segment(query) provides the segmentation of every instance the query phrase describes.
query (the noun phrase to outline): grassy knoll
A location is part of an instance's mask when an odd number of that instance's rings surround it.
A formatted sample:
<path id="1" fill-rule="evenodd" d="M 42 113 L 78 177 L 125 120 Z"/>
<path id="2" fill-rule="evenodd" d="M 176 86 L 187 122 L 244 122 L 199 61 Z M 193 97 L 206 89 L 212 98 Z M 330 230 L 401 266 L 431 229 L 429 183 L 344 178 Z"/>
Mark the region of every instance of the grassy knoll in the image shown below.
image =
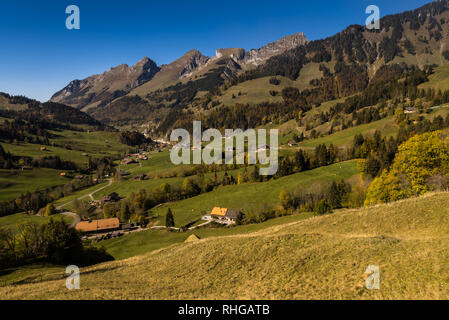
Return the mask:
<path id="1" fill-rule="evenodd" d="M 190 243 L 181 243 L 141 256 L 81 269 L 81 290 L 71 291 L 65 289 L 65 279 L 58 279 L 54 272 L 54 280 L 0 288 L 0 296 L 6 299 L 265 299 L 446 299 L 449 295 L 448 247 L 449 243 L 449 193 L 441 193 L 391 204 L 355 210 L 343 210 L 333 214 L 278 225 L 255 232 L 224 237 L 213 237 Z M 365 271 L 368 265 L 377 265 L 380 269 L 380 290 L 365 290 Z"/>
<path id="2" fill-rule="evenodd" d="M 227 207 L 233 209 L 238 209 L 242 208 L 246 205 L 257 205 L 263 203 L 277 203 L 279 198 L 280 189 L 292 190 L 299 186 L 307 187 L 318 181 L 337 181 L 343 179 L 347 179 L 358 173 L 356 166 L 356 161 L 349 161 L 292 175 L 264 183 L 251 183 L 221 187 L 211 192 L 199 195 L 199 196 L 174 203 L 167 204 L 155 210 L 154 213 L 159 215 L 159 223 L 163 224 L 168 206 L 172 209 L 175 219 L 176 226 L 183 226 L 200 218 L 205 212 L 209 212 L 216 206 Z"/>
<path id="3" fill-rule="evenodd" d="M 27 215 L 23 213 L 19 213 L 11 215 L 0 217 L 0 227 L 6 228 L 15 232 L 17 229 L 18 224 L 23 223 L 29 222 L 33 222 L 41 224 L 46 222 L 50 220 L 50 217 L 44 217 Z M 58 214 L 51 217 L 55 220 L 63 220 L 68 223 L 73 223 L 73 218 Z"/>
<path id="4" fill-rule="evenodd" d="M 50 169 L 40 168 L 31 170 L 0 170 L 0 201 L 11 200 L 19 196 L 28 192 L 32 192 L 54 186 L 63 185 L 69 182 L 69 179 L 58 176 L 61 171 Z"/>

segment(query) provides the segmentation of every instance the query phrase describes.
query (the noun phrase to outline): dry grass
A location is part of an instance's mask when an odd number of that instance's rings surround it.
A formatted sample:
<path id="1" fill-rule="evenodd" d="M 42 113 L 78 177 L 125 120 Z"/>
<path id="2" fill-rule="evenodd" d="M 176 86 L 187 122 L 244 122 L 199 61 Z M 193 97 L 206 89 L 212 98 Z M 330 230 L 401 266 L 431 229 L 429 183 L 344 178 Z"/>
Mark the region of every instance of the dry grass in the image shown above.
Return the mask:
<path id="1" fill-rule="evenodd" d="M 358 210 L 343 210 L 332 215 L 317 217 L 273 227 L 249 234 L 205 239 L 192 243 L 182 243 L 142 256 L 83 269 L 81 277 L 81 291 L 68 291 L 57 273 L 54 279 L 38 283 L 0 288 L 0 297 L 7 299 L 243 299 L 447 299 L 449 295 L 449 193 L 441 193 L 410 200 Z M 379 265 L 381 274 L 380 290 L 371 291 L 364 288 L 365 279 L 364 272 L 368 265 Z M 52 279 L 48 274 L 44 279 Z"/>

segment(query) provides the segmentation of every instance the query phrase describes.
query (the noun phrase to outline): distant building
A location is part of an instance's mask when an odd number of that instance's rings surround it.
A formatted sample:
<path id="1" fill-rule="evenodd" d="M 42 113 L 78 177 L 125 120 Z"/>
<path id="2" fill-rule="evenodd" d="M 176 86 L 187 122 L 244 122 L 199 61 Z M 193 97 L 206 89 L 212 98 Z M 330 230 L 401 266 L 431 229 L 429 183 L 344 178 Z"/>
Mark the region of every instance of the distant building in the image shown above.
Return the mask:
<path id="1" fill-rule="evenodd" d="M 290 147 L 294 147 L 298 145 L 295 141 L 291 140 L 288 142 L 288 144 Z"/>
<path id="2" fill-rule="evenodd" d="M 413 107 L 408 107 L 404 109 L 404 113 L 407 114 L 411 114 L 415 113 L 416 109 Z"/>
<path id="3" fill-rule="evenodd" d="M 47 150 L 46 147 L 42 146 L 40 149 L 40 151 L 46 151 Z"/>
<path id="4" fill-rule="evenodd" d="M 101 201 L 102 204 L 110 202 L 117 202 L 121 200 L 120 196 L 115 192 L 112 193 L 106 196 L 103 196 L 100 201 Z"/>
<path id="5" fill-rule="evenodd" d="M 118 218 L 113 218 L 109 219 L 103 219 L 99 220 L 85 221 L 81 222 L 76 225 L 76 230 L 81 232 L 84 234 L 86 234 L 103 233 L 115 231 L 120 229 L 120 222 Z"/>
<path id="6" fill-rule="evenodd" d="M 123 159 L 121 162 L 122 165 L 128 165 L 137 163 L 138 162 L 134 159 L 130 158 L 125 158 L 127 159 Z"/>

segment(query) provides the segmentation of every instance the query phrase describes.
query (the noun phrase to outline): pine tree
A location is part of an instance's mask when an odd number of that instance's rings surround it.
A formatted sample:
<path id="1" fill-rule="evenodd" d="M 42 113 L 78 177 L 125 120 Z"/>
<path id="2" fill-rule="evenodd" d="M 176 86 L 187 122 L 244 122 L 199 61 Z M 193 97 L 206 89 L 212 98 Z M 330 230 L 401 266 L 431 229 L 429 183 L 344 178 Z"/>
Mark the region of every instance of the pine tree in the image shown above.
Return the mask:
<path id="1" fill-rule="evenodd" d="M 170 208 L 168 208 L 166 216 L 166 227 L 168 228 L 173 227 L 175 226 L 174 217 L 172 212 Z"/>

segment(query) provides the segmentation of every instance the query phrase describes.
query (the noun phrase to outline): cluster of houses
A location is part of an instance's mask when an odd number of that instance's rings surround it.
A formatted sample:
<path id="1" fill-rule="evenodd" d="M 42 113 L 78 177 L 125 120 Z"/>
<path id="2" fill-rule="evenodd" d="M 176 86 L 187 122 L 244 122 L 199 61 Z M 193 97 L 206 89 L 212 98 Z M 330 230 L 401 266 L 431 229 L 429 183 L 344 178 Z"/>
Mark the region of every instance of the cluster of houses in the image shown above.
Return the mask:
<path id="1" fill-rule="evenodd" d="M 122 166 L 123 165 L 127 165 L 134 164 L 138 163 L 138 160 L 142 160 L 145 161 L 149 159 L 147 154 L 145 152 L 141 151 L 141 152 L 133 154 L 130 154 L 121 161 Z"/>
<path id="2" fill-rule="evenodd" d="M 129 232 L 138 229 L 138 225 L 130 223 L 120 223 L 119 218 L 110 218 L 106 219 L 83 221 L 77 224 L 75 228 L 85 236 L 104 235 L 118 236 L 123 235 L 123 232 Z M 240 211 L 233 210 L 226 208 L 214 207 L 210 214 L 203 216 L 202 220 L 219 223 L 225 225 L 235 225 L 240 215 Z M 112 201 L 118 201 L 120 198 L 115 194 L 110 194 L 112 195 L 103 197 L 101 201 L 103 204 Z"/>

